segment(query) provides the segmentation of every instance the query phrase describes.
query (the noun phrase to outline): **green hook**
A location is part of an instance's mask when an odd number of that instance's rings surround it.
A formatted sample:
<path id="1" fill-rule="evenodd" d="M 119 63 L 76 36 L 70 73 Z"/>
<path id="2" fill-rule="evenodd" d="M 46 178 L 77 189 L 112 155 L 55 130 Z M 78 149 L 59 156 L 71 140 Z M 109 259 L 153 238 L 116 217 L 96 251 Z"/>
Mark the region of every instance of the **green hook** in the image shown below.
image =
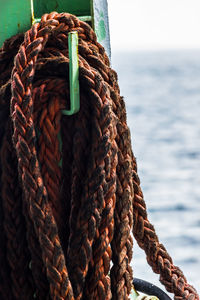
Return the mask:
<path id="1" fill-rule="evenodd" d="M 70 109 L 68 110 L 64 110 L 61 112 L 65 115 L 72 115 L 76 113 L 80 110 L 80 102 L 79 81 L 79 74 L 78 53 L 78 33 L 75 31 L 73 31 L 68 33 L 68 39 L 69 59 L 69 71 L 70 91 Z"/>

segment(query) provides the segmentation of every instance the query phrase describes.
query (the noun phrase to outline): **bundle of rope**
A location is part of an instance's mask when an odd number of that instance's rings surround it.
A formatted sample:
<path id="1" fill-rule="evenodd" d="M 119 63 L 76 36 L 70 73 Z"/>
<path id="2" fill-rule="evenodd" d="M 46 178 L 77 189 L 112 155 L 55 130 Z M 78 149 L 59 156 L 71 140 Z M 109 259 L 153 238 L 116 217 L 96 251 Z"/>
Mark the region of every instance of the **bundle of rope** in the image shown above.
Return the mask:
<path id="1" fill-rule="evenodd" d="M 146 208 L 138 177 L 136 160 L 132 152 L 129 130 L 127 126 L 125 106 L 119 90 L 116 73 L 110 68 L 108 58 L 103 48 L 97 41 L 95 34 L 89 25 L 70 14 L 53 12 L 42 17 L 40 23 L 34 24 L 30 30 L 6 41 L 0 51 L 0 143 L 1 150 L 0 237 L 1 241 L 0 254 L 0 300 L 27 299 L 128 299 L 131 292 L 133 276 L 130 264 L 132 257 L 132 232 L 140 247 L 145 250 L 148 262 L 155 273 L 160 274 L 160 280 L 169 292 L 174 293 L 176 299 L 199 299 L 196 290 L 188 284 L 181 270 L 173 264 L 172 259 L 159 241 L 154 228 L 148 220 Z M 79 34 L 79 61 L 81 104 L 80 112 L 70 117 L 62 116 L 62 110 L 69 107 L 69 94 L 68 77 L 69 63 L 67 43 L 68 32 L 76 30 Z"/>

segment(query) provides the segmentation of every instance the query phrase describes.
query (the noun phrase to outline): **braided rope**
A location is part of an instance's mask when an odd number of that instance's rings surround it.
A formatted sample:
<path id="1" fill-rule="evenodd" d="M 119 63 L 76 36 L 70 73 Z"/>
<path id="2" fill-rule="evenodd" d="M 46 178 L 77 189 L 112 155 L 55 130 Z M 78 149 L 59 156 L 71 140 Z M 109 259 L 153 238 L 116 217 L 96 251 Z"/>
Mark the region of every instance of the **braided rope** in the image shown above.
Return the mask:
<path id="1" fill-rule="evenodd" d="M 0 50 L 0 74 L 1 72 L 0 80 L 0 144 L 1 152 L 2 154 L 3 149 L 2 149 L 4 137 L 7 125 L 7 121 L 9 113 L 9 108 L 10 88 L 10 84 L 8 81 L 10 77 L 11 70 L 13 66 L 13 59 L 16 54 L 21 43 L 23 39 L 23 36 L 18 36 L 17 38 L 13 38 L 6 42 Z M 7 256 L 9 249 L 7 249 L 8 244 L 8 240 L 6 234 L 4 230 L 5 222 L 5 217 L 3 200 L 3 189 L 5 189 L 4 184 L 2 181 L 2 171 L 4 163 L 5 163 L 3 158 L 1 153 L 0 161 L 0 216 L 0 238 L 1 242 L 0 249 L 0 285 L 0 298 L 4 300 L 5 299 L 12 300 L 14 296 L 13 295 L 13 289 L 11 289 L 11 268 L 8 261 Z M 12 251 L 9 252 L 12 253 Z"/>
<path id="2" fill-rule="evenodd" d="M 127 149 L 125 145 L 126 141 L 129 137 L 128 129 L 119 122 L 118 121 L 117 130 L 118 128 L 117 142 L 119 151 L 118 153 L 119 157 L 119 161 L 117 169 L 118 180 L 117 191 L 117 196 L 118 198 L 116 206 L 115 215 L 115 233 L 114 238 L 112 243 L 113 255 L 113 259 L 115 262 L 111 271 L 111 280 L 113 280 L 113 295 L 116 300 L 119 294 L 120 294 L 122 298 L 127 299 L 132 287 L 132 271 L 130 267 L 130 263 L 132 258 L 132 238 L 130 234 L 133 223 L 132 201 L 133 197 L 133 191 L 131 161 L 131 156 L 130 149 L 132 148 Z M 115 281 L 117 277 L 118 281 Z M 118 287 L 115 289 L 114 287 Z"/>
<path id="3" fill-rule="evenodd" d="M 42 176 L 48 193 L 48 199 L 51 206 L 54 217 L 58 227 L 59 237 L 63 231 L 61 222 L 64 216 L 64 211 L 59 195 L 60 191 L 61 177 L 61 170 L 59 164 L 61 159 L 61 155 L 59 147 L 59 141 L 58 134 L 60 131 L 60 126 L 61 110 L 64 105 L 61 107 L 63 101 L 60 101 L 60 97 L 55 93 L 55 85 L 58 90 L 61 88 L 61 84 L 58 83 L 58 80 L 52 80 L 49 82 L 43 82 L 39 89 L 39 96 L 38 91 L 35 87 L 33 96 L 34 108 L 35 121 L 34 122 L 36 127 L 39 132 L 38 141 L 38 159 L 40 163 L 40 167 Z M 54 90 L 54 95 L 48 92 Z"/>
<path id="4" fill-rule="evenodd" d="M 58 235 L 58 230 L 51 209 L 48 204 L 46 189 L 41 176 L 35 146 L 35 133 L 32 114 L 33 112 L 33 101 L 31 93 L 31 83 L 34 73 L 34 65 L 39 53 L 45 45 L 49 31 L 45 31 L 45 37 L 40 37 L 38 31 L 40 25 L 36 24 L 25 34 L 24 43 L 20 48 L 15 60 L 15 66 L 12 75 L 12 88 L 11 111 L 15 132 L 14 130 L 13 141 L 16 148 L 21 175 L 23 182 L 24 197 L 28 204 L 29 208 L 29 215 L 34 224 L 35 230 L 38 236 L 42 252 L 42 257 L 50 283 L 50 287 L 52 298 L 67 299 L 73 299 L 73 294 L 66 267 L 64 256 Z M 59 23 L 55 21 L 54 23 Z"/>
<path id="5" fill-rule="evenodd" d="M 110 280 L 108 273 L 110 269 L 110 263 L 112 255 L 110 244 L 113 238 L 114 230 L 114 211 L 116 199 L 114 192 L 115 192 L 116 172 L 112 171 L 116 169 L 117 163 L 117 148 L 115 142 L 114 142 L 110 149 L 109 153 L 105 160 L 105 167 L 108 172 L 108 178 L 105 183 L 103 187 L 105 192 L 105 207 L 102 212 L 102 216 L 101 223 L 97 231 L 94 244 L 93 245 L 93 256 L 91 262 L 85 290 L 86 290 L 87 299 L 111 299 Z M 109 194 L 113 194 L 112 198 Z M 105 285 L 105 289 L 103 288 Z"/>
<path id="6" fill-rule="evenodd" d="M 15 298 L 27 299 L 33 299 L 34 290 L 32 274 L 31 274 L 28 263 L 30 260 L 30 254 L 28 250 L 26 238 L 25 224 L 25 220 L 22 214 L 23 209 L 22 207 L 21 190 L 18 181 L 18 175 L 16 172 L 17 165 L 16 156 L 12 143 L 11 136 L 10 124 L 8 124 L 5 137 L 8 139 L 4 142 L 1 153 L 2 157 L 1 161 L 4 161 L 2 172 L 2 180 L 3 184 L 2 189 L 2 200 L 3 200 L 5 216 L 4 225 L 7 238 L 7 257 L 10 265 L 11 271 L 11 276 L 13 284 L 12 286 L 13 294 Z"/>
<path id="7" fill-rule="evenodd" d="M 87 180 L 84 185 L 83 199 L 81 199 L 80 208 L 78 215 L 78 221 L 76 225 L 76 231 L 71 235 L 69 243 L 69 254 L 71 273 L 71 277 L 75 286 L 75 296 L 77 288 L 77 297 L 81 297 L 82 291 L 78 290 L 79 282 L 83 285 L 84 280 L 87 273 L 89 260 L 91 259 L 93 241 L 95 237 L 95 232 L 98 228 L 100 224 L 102 211 L 106 205 L 106 201 L 111 201 L 115 190 L 111 185 L 109 193 L 106 189 L 105 182 L 109 181 L 109 176 L 108 172 L 105 172 L 106 159 L 109 155 L 110 148 L 114 140 L 112 116 L 111 117 L 110 106 L 107 96 L 108 91 L 105 85 L 101 84 L 101 77 L 93 72 L 89 72 L 95 85 L 93 89 L 88 90 L 88 96 L 93 98 L 93 109 L 91 118 L 92 128 L 91 137 L 93 141 L 93 144 L 90 150 L 90 155 L 88 161 L 89 168 L 88 169 Z M 76 249 L 76 246 L 81 237 L 81 244 L 76 257 L 76 260 L 71 261 L 75 254 L 72 249 Z M 108 112 L 104 115 L 100 115 L 98 110 Z M 97 92 L 99 88 L 99 95 Z M 76 272 L 73 271 L 75 267 Z M 87 82 L 85 81 L 85 87 Z M 81 74 L 82 69 L 80 69 Z"/>
<path id="8" fill-rule="evenodd" d="M 126 114 L 124 102 L 120 95 L 116 74 L 109 66 L 109 61 L 102 46 L 97 42 L 95 34 L 89 25 L 68 14 L 58 14 L 54 12 L 43 16 L 40 23 L 36 24 L 25 34 L 23 43 L 19 46 L 22 41 L 22 35 L 12 38 L 6 42 L 0 52 L 0 57 L 2 74 L 0 78 L 0 113 L 4 116 L 1 124 L 7 123 L 10 92 L 10 76 L 12 67 L 11 85 L 12 95 L 10 108 L 13 128 L 5 135 L 5 129 L 1 128 L 0 134 L 5 137 L 1 146 L 3 171 L 1 193 L 5 203 L 1 207 L 0 226 L 6 228 L 0 234 L 4 245 L 0 252 L 0 261 L 3 267 L 0 273 L 4 278 L 0 283 L 0 291 L 3 299 L 24 299 L 19 296 L 22 281 L 14 282 L 23 272 L 27 274 L 28 281 L 24 287 L 25 292 L 28 283 L 35 287 L 35 298 L 41 299 L 129 299 L 132 285 L 132 271 L 130 266 L 132 255 L 132 244 L 131 229 L 138 243 L 146 252 L 148 262 L 156 273 L 160 273 L 160 279 L 167 289 L 175 294 L 175 299 L 199 299 L 195 289 L 188 284 L 182 272 L 175 266 L 163 245 L 159 243 L 154 228 L 149 222 L 137 172 L 137 165 L 131 149 L 130 133 L 126 121 Z M 15 201 L 16 196 L 8 198 L 6 186 L 8 182 L 8 172 L 14 171 L 13 154 L 9 145 L 9 133 L 12 137 L 18 160 L 18 175 L 12 179 L 17 183 L 18 176 L 23 192 L 23 212 L 25 216 L 28 248 L 23 241 L 24 247 L 20 249 L 26 268 L 22 270 L 22 258 L 15 267 L 13 263 L 10 230 L 17 220 L 12 224 L 10 200 Z M 76 29 L 79 35 L 79 54 L 81 105 L 81 111 L 75 116 L 61 118 L 61 110 L 69 105 L 69 95 L 68 76 L 69 64 L 67 44 L 68 32 Z M 24 255 L 30 251 L 31 256 L 31 269 L 27 269 L 30 257 Z M 19 265 L 19 275 L 14 276 L 14 270 Z M 62 139 L 62 150 L 59 144 L 59 135 L 60 130 Z M 29 289 L 30 300 L 33 296 L 33 290 Z M 13 205 L 13 212 L 20 210 Z M 62 154 L 62 169 L 59 167 Z M 7 246 L 10 252 L 5 256 Z M 8 287 L 12 282 L 12 292 Z M 17 53 L 13 64 L 13 56 Z M 19 228 L 24 224 L 20 221 Z M 113 264 L 110 269 L 111 259 Z"/>
<path id="9" fill-rule="evenodd" d="M 2 182 L 0 182 L 0 189 L 1 193 L 0 198 L 0 238 L 1 242 L 0 251 L 0 266 L 1 264 L 0 273 L 0 298 L 4 300 L 5 299 L 11 300 L 12 298 L 12 291 L 10 288 L 11 282 L 10 273 L 11 273 L 9 264 L 8 263 L 6 252 L 7 252 L 7 243 L 6 234 L 4 231 L 4 222 L 5 218 L 4 215 L 4 211 L 2 195 Z M 2 160 L 0 160 L 0 167 L 2 166 Z M 0 175 L 2 175 L 2 170 L 0 169 Z"/>
<path id="10" fill-rule="evenodd" d="M 131 171 L 128 167 L 131 163 L 127 164 L 131 157 L 132 152 L 126 153 L 126 150 L 124 146 L 124 138 L 122 139 L 121 133 L 118 132 L 116 140 L 119 150 L 118 154 L 120 157 L 117 168 L 118 186 L 116 196 L 117 198 L 115 212 L 115 235 L 112 243 L 113 257 L 113 267 L 111 271 L 111 280 L 113 281 L 112 288 L 113 286 L 112 294 L 113 298 L 117 297 L 127 298 L 130 293 L 132 285 L 132 271 L 130 265 L 132 254 L 132 238 L 130 233 L 132 226 L 133 219 L 132 212 L 132 208 L 133 186 L 130 175 Z M 120 120 L 121 112 L 123 108 L 123 101 L 120 101 L 119 94 L 119 88 L 116 79 L 116 74 L 109 67 L 108 59 L 101 45 L 98 44 L 99 48 L 94 45 L 91 47 L 83 41 L 82 43 L 85 47 L 79 46 L 79 51 L 82 56 L 85 57 L 92 67 L 96 68 L 98 65 L 98 70 L 106 82 L 108 83 L 111 90 L 112 106 L 114 112 L 117 116 L 117 130 L 120 126 L 121 122 Z M 95 56 L 98 50 L 99 54 L 99 57 Z M 127 120 L 123 117 L 122 122 Z M 124 154 L 120 154 L 122 150 Z M 119 187 L 121 184 L 121 190 Z M 125 229 L 127 225 L 127 231 Z"/>
<path id="11" fill-rule="evenodd" d="M 136 239 L 140 247 L 145 250 L 147 256 L 147 260 L 154 272 L 160 274 L 160 280 L 162 284 L 164 284 L 167 290 L 168 291 L 175 294 L 175 300 L 186 299 L 199 299 L 199 297 L 195 290 L 192 286 L 188 284 L 186 279 L 182 271 L 178 267 L 174 266 L 172 259 L 167 252 L 165 248 L 159 241 L 154 229 L 153 225 L 149 222 L 147 218 L 146 207 L 143 197 L 142 191 L 141 191 L 139 178 L 137 174 L 136 160 L 133 157 L 134 165 L 134 169 L 133 178 L 135 195 L 134 210 L 134 223 L 133 232 Z"/>

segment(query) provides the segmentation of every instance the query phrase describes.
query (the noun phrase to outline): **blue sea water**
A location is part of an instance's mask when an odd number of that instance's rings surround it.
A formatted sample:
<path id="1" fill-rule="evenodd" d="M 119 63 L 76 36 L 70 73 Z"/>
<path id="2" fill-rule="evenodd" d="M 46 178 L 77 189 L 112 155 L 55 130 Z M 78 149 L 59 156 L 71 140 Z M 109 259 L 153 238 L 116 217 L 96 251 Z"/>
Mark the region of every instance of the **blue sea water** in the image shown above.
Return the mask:
<path id="1" fill-rule="evenodd" d="M 121 93 L 124 97 L 126 102 L 128 123 L 131 130 L 132 143 L 133 151 L 137 159 L 139 176 L 141 180 L 141 184 L 148 210 L 149 219 L 154 225 L 160 240 L 166 247 L 173 259 L 175 265 L 180 267 L 190 283 L 200 292 L 200 170 L 200 50 L 186 51 L 139 52 L 127 53 L 112 53 L 112 66 L 118 73 Z M 134 241 L 134 248 L 133 264 L 134 276 L 144 279 L 160 286 L 157 275 L 155 275 L 146 262 L 145 255 Z"/>

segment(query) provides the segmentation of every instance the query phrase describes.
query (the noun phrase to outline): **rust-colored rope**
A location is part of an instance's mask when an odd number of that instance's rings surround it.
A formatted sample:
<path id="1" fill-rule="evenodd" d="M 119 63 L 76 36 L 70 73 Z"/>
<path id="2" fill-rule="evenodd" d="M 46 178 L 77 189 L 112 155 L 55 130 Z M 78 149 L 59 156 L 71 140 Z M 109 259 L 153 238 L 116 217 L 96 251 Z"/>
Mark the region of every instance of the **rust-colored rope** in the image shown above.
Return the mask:
<path id="1" fill-rule="evenodd" d="M 167 252 L 165 248 L 159 241 L 154 228 L 147 218 L 146 207 L 140 186 L 140 182 L 137 173 L 136 162 L 134 157 L 134 171 L 133 175 L 134 181 L 135 198 L 134 207 L 134 221 L 135 221 L 133 229 L 134 235 L 140 247 L 145 250 L 147 257 L 147 261 L 151 266 L 154 272 L 160 274 L 160 280 L 165 286 L 168 291 L 175 294 L 175 300 L 186 299 L 199 299 L 195 289 L 190 285 L 188 284 L 186 279 L 182 272 L 178 267 L 174 265 L 172 259 Z"/>
<path id="2" fill-rule="evenodd" d="M 35 230 L 38 236 L 42 252 L 42 257 L 50 284 L 50 290 L 53 299 L 73 299 L 73 294 L 66 267 L 65 260 L 58 234 L 58 231 L 52 211 L 48 203 L 47 194 L 39 168 L 39 164 L 36 153 L 35 138 L 35 132 L 33 124 L 33 101 L 31 93 L 31 84 L 34 73 L 35 63 L 38 54 L 45 45 L 49 30 L 43 32 L 43 38 L 38 35 L 39 24 L 35 24 L 25 35 L 24 43 L 21 47 L 15 59 L 15 65 L 12 76 L 12 89 L 11 110 L 14 127 L 15 129 L 13 139 L 16 148 L 19 164 L 19 166 L 23 182 L 24 197 L 28 204 L 30 217 L 34 224 Z M 57 25 L 56 20 L 52 20 L 52 23 Z"/>
<path id="3" fill-rule="evenodd" d="M 16 157 L 14 148 L 12 147 L 11 134 L 10 130 L 11 126 L 10 119 L 7 123 L 9 112 L 10 84 L 9 83 L 10 74 L 14 63 L 14 57 L 16 54 L 23 39 L 23 33 L 6 41 L 0 51 L 0 126 L 0 146 L 1 150 L 0 171 L 0 238 L 1 241 L 0 246 L 0 283 L 0 298 L 13 300 L 16 295 L 20 295 L 21 299 L 31 299 L 31 287 L 32 279 L 28 269 L 29 254 L 26 248 L 26 232 L 24 229 L 24 217 L 21 209 L 22 205 L 20 192 L 20 188 L 18 184 L 16 168 Z M 3 136 L 6 132 L 7 139 Z"/>
<path id="4" fill-rule="evenodd" d="M 85 294 L 86 299 L 111 299 L 110 280 L 108 274 L 110 267 L 110 263 L 112 255 L 110 244 L 113 238 L 114 230 L 114 211 L 116 199 L 115 193 L 116 171 L 114 173 L 113 170 L 116 170 L 117 162 L 117 146 L 115 142 L 111 145 L 109 153 L 105 160 L 105 167 L 108 172 L 108 176 L 103 186 L 105 195 L 105 206 L 102 212 L 102 216 L 101 223 L 97 231 L 94 244 L 93 245 L 93 256 L 90 265 L 89 273 L 87 278 L 85 290 Z M 114 132 L 114 136 L 116 136 L 116 132 Z"/>
<path id="5" fill-rule="evenodd" d="M 113 258 L 112 257 L 114 263 L 111 271 L 112 291 L 112 297 L 117 299 L 120 298 L 127 299 L 130 293 L 132 284 L 132 271 L 130 266 L 130 262 L 132 257 L 132 238 L 130 233 L 132 225 L 132 207 L 133 189 L 130 176 L 131 170 L 127 168 L 127 159 L 130 160 L 131 148 L 130 146 L 129 151 L 130 152 L 126 153 L 127 150 L 124 146 L 123 137 L 118 133 L 116 140 L 119 148 L 118 151 L 118 155 L 119 159 L 117 169 L 117 185 L 116 198 L 117 196 L 115 211 L 115 235 L 112 242 Z M 119 127 L 121 123 L 120 119 L 122 106 L 124 101 L 120 101 L 119 94 L 119 88 L 117 84 L 115 72 L 109 68 L 109 63 L 101 45 L 89 47 L 89 45 L 83 41 L 79 48 L 80 54 L 88 60 L 90 64 L 94 68 L 98 66 L 98 70 L 104 79 L 109 85 L 111 94 L 113 111 L 117 116 L 117 127 Z M 99 56 L 95 56 L 98 50 Z M 126 119 L 122 118 L 123 122 L 126 122 Z M 120 153 L 123 151 L 124 156 Z"/>
<path id="6" fill-rule="evenodd" d="M 65 213 L 63 202 L 59 202 L 60 198 L 61 170 L 59 164 L 61 160 L 61 150 L 59 146 L 59 140 L 58 135 L 60 131 L 60 127 L 61 109 L 64 108 L 63 101 L 61 101 L 59 91 L 56 95 L 55 86 L 58 91 L 62 88 L 63 84 L 55 79 L 47 82 L 45 81 L 36 84 L 39 85 L 39 89 L 35 88 L 33 97 L 34 105 L 35 125 L 39 133 L 37 138 L 38 148 L 38 157 L 40 164 L 41 172 L 48 194 L 48 200 L 50 204 L 58 227 L 59 235 L 61 237 L 64 231 L 61 224 L 64 217 Z M 51 91 L 54 90 L 54 94 L 52 96 Z"/>
<path id="7" fill-rule="evenodd" d="M 4 142 L 1 153 L 2 157 L 1 161 L 3 162 L 2 179 L 3 184 L 2 189 L 2 199 L 4 206 L 5 217 L 4 224 L 7 240 L 7 257 L 11 270 L 11 276 L 13 284 L 11 287 L 15 298 L 28 299 L 33 299 L 34 290 L 33 281 L 32 275 L 29 268 L 30 254 L 28 250 L 26 238 L 25 224 L 25 220 L 22 211 L 23 211 L 21 195 L 22 195 L 21 190 L 18 184 L 17 164 L 15 151 L 13 148 L 11 137 L 10 122 L 7 124 L 6 137 L 7 138 Z"/>
<path id="8" fill-rule="evenodd" d="M 4 230 L 4 221 L 5 219 L 4 214 L 3 199 L 1 194 L 0 200 L 0 238 L 1 242 L 0 251 L 0 266 L 1 264 L 0 273 L 0 298 L 5 299 L 11 300 L 12 298 L 12 290 L 10 289 L 11 283 L 10 273 L 11 273 L 10 267 L 7 258 L 7 243 L 6 234 Z M 1 185 L 1 192 L 2 194 L 2 183 Z M 0 174 L 1 176 L 1 172 Z"/>
<path id="9" fill-rule="evenodd" d="M 90 80 L 92 85 L 87 91 L 89 96 L 93 101 L 91 120 L 92 127 L 91 138 L 94 141 L 91 147 L 87 164 L 90 166 L 87 170 L 86 181 L 84 185 L 83 196 L 80 203 L 80 209 L 78 215 L 79 222 L 77 222 L 75 232 L 71 235 L 69 243 L 70 247 L 69 248 L 68 256 L 70 260 L 71 277 L 74 282 L 75 295 L 77 289 L 77 298 L 81 297 L 83 284 L 87 273 L 89 260 L 91 259 L 92 249 L 92 245 L 95 237 L 96 231 L 100 227 L 101 216 L 103 209 L 106 205 L 105 201 L 113 201 L 112 198 L 115 191 L 115 182 L 111 185 L 109 194 L 104 186 L 107 181 L 109 182 L 109 174 L 105 171 L 106 159 L 109 155 L 109 151 L 112 144 L 114 142 L 113 125 L 108 96 L 108 90 L 105 85 L 101 84 L 101 78 L 96 72 L 88 70 L 86 75 L 85 88 L 88 80 L 86 76 L 90 76 Z M 72 259 L 75 254 L 73 250 L 79 241 L 81 236 L 81 244 L 75 260 Z M 80 73 L 87 71 L 81 68 L 80 69 Z M 101 115 L 99 111 L 106 112 L 106 114 Z M 77 272 L 74 272 L 74 268 L 77 268 Z"/>
<path id="10" fill-rule="evenodd" d="M 156 273 L 160 273 L 160 279 L 167 289 L 175 294 L 175 299 L 200 299 L 195 289 L 188 284 L 183 274 L 173 263 L 164 246 L 160 244 L 153 227 L 149 222 L 137 172 L 136 161 L 131 149 L 130 133 L 127 125 L 124 101 L 120 96 L 116 73 L 109 67 L 109 61 L 102 46 L 97 42 L 95 34 L 89 25 L 68 14 L 58 14 L 54 12 L 43 16 L 40 23 L 36 24 L 26 33 L 22 44 L 23 35 L 16 36 L 6 42 L 0 52 L 1 69 L 0 82 L 0 112 L 2 116 L 0 134 L 4 138 L 1 147 L 1 157 L 3 173 L 1 181 L 1 195 L 4 205 L 0 205 L 0 219 L 2 247 L 0 251 L 0 260 L 2 264 L 0 288 L 1 299 L 50 299 L 120 299 L 129 299 L 132 285 L 132 270 L 130 266 L 132 255 L 132 244 L 131 229 L 138 243 L 146 252 L 148 262 Z M 69 107 L 69 93 L 68 76 L 69 64 L 67 44 L 68 31 L 78 30 L 79 38 L 79 55 L 81 103 L 80 113 L 70 117 L 62 117 L 62 109 Z M 9 198 L 8 187 L 8 176 L 16 167 L 15 151 L 10 151 L 9 138 L 13 134 L 13 144 L 17 155 L 18 173 L 14 174 L 12 180 L 20 187 Z M 10 229 L 21 232 L 25 220 L 24 231 L 27 235 L 27 242 L 16 234 L 14 248 L 11 242 Z M 23 205 L 9 202 L 21 197 L 15 195 L 22 189 Z M 4 125 L 12 119 L 13 127 L 5 132 Z M 22 246 L 16 254 L 12 256 L 18 242 Z M 27 281 L 23 287 L 23 280 L 15 281 L 27 275 Z M 14 267 L 17 254 L 21 258 Z M 10 103 L 10 85 L 11 83 L 12 98 Z M 9 118 L 9 102 L 11 114 Z M 19 216 L 15 217 L 20 208 Z M 13 55 L 15 57 L 13 69 Z M 59 140 L 61 136 L 62 146 Z"/>

